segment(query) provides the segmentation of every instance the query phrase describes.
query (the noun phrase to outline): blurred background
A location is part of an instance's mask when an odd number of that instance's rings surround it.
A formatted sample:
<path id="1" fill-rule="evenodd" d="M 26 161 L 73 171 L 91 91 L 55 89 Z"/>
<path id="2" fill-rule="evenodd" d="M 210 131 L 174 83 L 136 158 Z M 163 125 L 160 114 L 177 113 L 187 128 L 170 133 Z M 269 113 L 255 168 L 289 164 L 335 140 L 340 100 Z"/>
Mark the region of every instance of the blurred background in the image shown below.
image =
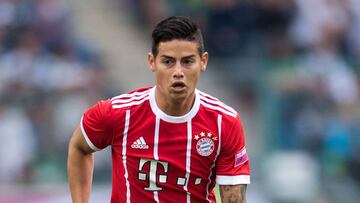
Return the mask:
<path id="1" fill-rule="evenodd" d="M 209 67 L 200 80 L 199 88 L 219 98 L 236 109 L 240 113 L 245 127 L 247 146 L 252 166 L 251 184 L 248 189 L 248 203 L 352 203 L 360 200 L 360 0 L 354 0 L 132 0 L 0 0 L 0 203 L 56 203 L 71 202 L 67 187 L 66 165 L 67 143 L 83 112 L 100 99 L 106 99 L 139 87 L 153 85 L 153 77 L 146 64 L 146 54 L 151 48 L 151 31 L 156 22 L 170 15 L 188 15 L 199 24 L 203 31 L 206 49 L 210 53 Z M 111 164 L 109 149 L 96 153 L 92 202 L 110 202 Z"/>

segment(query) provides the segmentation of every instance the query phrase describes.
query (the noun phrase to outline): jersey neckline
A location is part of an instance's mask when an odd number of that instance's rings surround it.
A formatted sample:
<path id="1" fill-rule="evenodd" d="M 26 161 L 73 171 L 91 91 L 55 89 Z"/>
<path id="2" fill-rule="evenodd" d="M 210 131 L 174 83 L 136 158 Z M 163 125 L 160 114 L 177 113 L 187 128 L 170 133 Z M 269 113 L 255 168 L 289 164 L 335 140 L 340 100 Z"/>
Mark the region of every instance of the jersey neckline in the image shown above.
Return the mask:
<path id="1" fill-rule="evenodd" d="M 197 113 L 199 109 L 200 105 L 200 97 L 199 92 L 196 88 L 195 91 L 195 100 L 193 105 L 190 111 L 184 115 L 182 116 L 172 116 L 167 114 L 160 109 L 157 104 L 155 98 L 155 94 L 156 86 L 155 86 L 150 90 L 149 94 L 149 98 L 150 106 L 154 114 L 161 119 L 168 122 L 173 123 L 180 123 L 190 121 Z"/>

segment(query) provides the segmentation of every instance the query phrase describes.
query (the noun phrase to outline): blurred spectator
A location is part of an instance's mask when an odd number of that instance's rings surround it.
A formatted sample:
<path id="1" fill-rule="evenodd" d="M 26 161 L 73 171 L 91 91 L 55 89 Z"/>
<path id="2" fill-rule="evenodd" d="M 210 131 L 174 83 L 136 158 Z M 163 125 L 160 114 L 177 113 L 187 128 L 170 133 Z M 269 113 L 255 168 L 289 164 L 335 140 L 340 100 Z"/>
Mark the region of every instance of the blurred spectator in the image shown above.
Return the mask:
<path id="1" fill-rule="evenodd" d="M 121 4 L 118 6 L 123 6 L 124 4 L 132 11 L 133 17 L 141 26 L 149 30 L 151 30 L 155 23 L 162 19 L 164 18 L 162 17 L 169 15 L 168 10 L 168 5 L 166 1 L 164 0 L 153 1 L 151 0 L 126 0 L 123 2 L 124 1 L 119 1 Z"/>
<path id="2" fill-rule="evenodd" d="M 8 104 L 1 102 L 0 105 L 0 136 L 1 140 L 0 145 L 0 162 L 3 164 L 0 164 L 0 182 L 5 183 L 11 183 L 15 181 L 20 181 L 22 182 L 31 180 L 31 171 L 31 167 L 32 162 L 36 155 L 36 149 L 37 145 L 33 127 L 30 120 L 24 113 L 21 108 L 12 107 Z"/>
<path id="3" fill-rule="evenodd" d="M 256 37 L 255 33 L 257 28 L 259 15 L 258 7 L 252 1 L 220 0 L 215 0 L 211 2 L 207 17 L 205 28 L 205 40 L 207 40 L 208 49 L 214 56 L 229 58 L 237 56 L 246 52 L 250 41 Z"/>
<path id="4" fill-rule="evenodd" d="M 299 203 L 314 202 L 318 194 L 320 189 L 319 185 L 320 181 L 320 177 L 319 173 L 320 171 L 316 162 L 313 158 L 303 151 L 283 151 L 279 150 L 269 155 L 265 161 L 264 168 L 266 174 L 272 174 L 265 177 L 264 185 L 267 192 L 273 202 L 278 202 L 282 203 L 289 202 L 295 202 Z"/>
<path id="5" fill-rule="evenodd" d="M 11 0 L 1 0 L 0 3 L 0 27 L 5 27 L 9 25 L 14 21 L 15 15 L 15 5 L 13 1 Z"/>
<path id="6" fill-rule="evenodd" d="M 291 31 L 291 35 L 294 40 L 295 44 L 300 48 L 308 48 L 322 41 L 322 38 L 325 37 L 323 32 L 331 33 L 333 37 L 337 38 L 342 36 L 347 30 L 349 26 L 350 15 L 347 10 L 347 6 L 346 1 L 342 0 L 295 0 L 299 12 L 296 18 Z"/>
<path id="7" fill-rule="evenodd" d="M 360 5 L 360 1 L 356 0 L 349 0 L 348 10 L 349 10 L 351 17 L 351 24 L 350 29 L 348 33 L 348 41 L 347 45 L 349 48 L 350 56 L 355 60 L 356 60 L 358 72 L 360 70 L 359 66 L 360 62 L 359 58 L 360 54 Z"/>
<path id="8" fill-rule="evenodd" d="M 106 73 L 100 59 L 94 51 L 76 41 L 74 35 L 71 31 L 70 18 L 70 10 L 64 1 L 56 0 L 38 0 L 34 1 L 22 0 L 11 1 L 5 0 L 0 0 L 0 97 L 1 101 L 0 114 L 0 129 L 3 141 L 0 147 L 2 151 L 1 162 L 0 171 L 0 179 L 9 182 L 64 180 L 66 163 L 66 148 L 68 139 L 81 116 L 82 110 L 91 105 L 102 96 L 107 93 L 104 84 Z"/>
<path id="9" fill-rule="evenodd" d="M 25 27 L 16 30 L 14 34 L 18 35 L 13 49 L 7 52 L 0 56 L 0 69 L 2 73 L 0 77 L 1 77 L 2 86 L 4 87 L 4 94 L 17 94 L 21 92 L 25 92 L 29 90 L 34 84 L 33 77 L 32 77 L 37 67 L 44 63 L 44 60 L 41 54 L 41 45 L 37 35 L 36 31 L 29 27 Z"/>
<path id="10" fill-rule="evenodd" d="M 265 46 L 267 50 L 267 55 L 274 57 L 288 56 L 288 54 L 292 52 L 292 46 L 290 38 L 288 34 L 289 30 L 289 27 L 293 22 L 295 15 L 296 17 L 297 11 L 294 0 L 259 0 L 258 3 L 260 15 L 258 28 L 261 32 L 264 39 L 265 37 Z"/>

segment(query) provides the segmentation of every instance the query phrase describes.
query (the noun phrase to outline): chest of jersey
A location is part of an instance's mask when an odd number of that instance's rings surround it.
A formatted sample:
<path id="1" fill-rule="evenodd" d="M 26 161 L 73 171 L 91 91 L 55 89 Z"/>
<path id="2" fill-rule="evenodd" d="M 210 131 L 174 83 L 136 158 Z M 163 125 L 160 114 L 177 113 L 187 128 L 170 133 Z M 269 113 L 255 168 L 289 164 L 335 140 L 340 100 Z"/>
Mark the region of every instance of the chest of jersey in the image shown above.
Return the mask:
<path id="1" fill-rule="evenodd" d="M 215 162 L 218 154 L 219 144 L 219 131 L 216 120 L 209 120 L 206 115 L 198 115 L 186 122 L 177 123 L 173 123 L 162 120 L 154 115 L 151 111 L 145 112 L 135 112 L 129 112 L 128 121 L 128 128 L 124 130 L 127 133 L 119 132 L 119 137 L 112 146 L 113 150 L 113 159 L 118 159 L 115 163 L 124 163 L 124 158 L 127 163 L 121 165 L 127 169 L 129 183 L 133 190 L 138 190 L 150 199 L 153 199 L 155 195 L 167 202 L 171 202 L 171 198 L 175 195 L 180 198 L 184 198 L 185 203 L 187 196 L 182 194 L 192 193 L 190 194 L 204 200 L 212 196 L 208 189 L 214 187 L 215 167 Z M 168 193 L 172 195 L 165 195 Z"/>

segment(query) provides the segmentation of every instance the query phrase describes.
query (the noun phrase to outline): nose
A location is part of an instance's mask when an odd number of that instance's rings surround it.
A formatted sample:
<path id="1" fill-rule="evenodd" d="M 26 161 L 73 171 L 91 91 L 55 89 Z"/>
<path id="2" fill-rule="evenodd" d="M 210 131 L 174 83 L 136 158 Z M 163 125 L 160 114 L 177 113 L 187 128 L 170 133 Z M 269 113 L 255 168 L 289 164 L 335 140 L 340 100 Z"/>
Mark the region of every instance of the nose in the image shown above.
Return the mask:
<path id="1" fill-rule="evenodd" d="M 174 68 L 173 77 L 176 78 L 182 78 L 184 77 L 183 68 L 181 67 L 181 63 L 177 63 Z"/>

